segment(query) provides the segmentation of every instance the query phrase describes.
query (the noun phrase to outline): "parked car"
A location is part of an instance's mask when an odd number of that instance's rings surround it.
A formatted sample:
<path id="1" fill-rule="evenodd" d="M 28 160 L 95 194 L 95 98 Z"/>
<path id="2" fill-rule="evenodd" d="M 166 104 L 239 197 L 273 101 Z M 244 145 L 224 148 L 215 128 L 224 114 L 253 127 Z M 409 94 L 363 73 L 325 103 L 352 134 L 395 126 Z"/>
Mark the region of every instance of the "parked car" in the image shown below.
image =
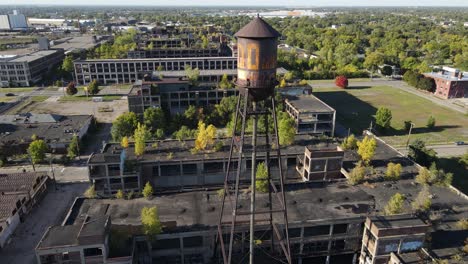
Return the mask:
<path id="1" fill-rule="evenodd" d="M 458 146 L 463 145 L 465 145 L 465 142 L 463 141 L 458 141 L 454 143 Z"/>
<path id="2" fill-rule="evenodd" d="M 6 93 L 5 96 L 15 96 L 15 94 L 11 93 Z"/>

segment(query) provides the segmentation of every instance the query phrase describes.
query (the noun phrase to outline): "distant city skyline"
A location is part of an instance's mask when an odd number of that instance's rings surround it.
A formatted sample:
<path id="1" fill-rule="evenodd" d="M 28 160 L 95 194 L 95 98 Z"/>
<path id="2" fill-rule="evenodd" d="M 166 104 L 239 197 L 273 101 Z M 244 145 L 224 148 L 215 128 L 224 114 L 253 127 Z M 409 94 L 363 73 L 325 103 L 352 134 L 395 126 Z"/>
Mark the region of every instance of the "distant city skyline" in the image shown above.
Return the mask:
<path id="1" fill-rule="evenodd" d="M 358 1 L 354 0 L 317 0 L 313 1 L 307 0 L 285 0 L 281 1 L 277 0 L 258 0 L 256 1 L 240 0 L 233 2 L 214 0 L 208 0 L 197 2 L 186 0 L 163 1 L 145 0 L 135 0 L 130 2 L 126 1 L 104 0 L 83 0 L 79 1 L 71 0 L 63 0 L 58 4 L 56 0 L 26 0 L 22 1 L 12 0 L 0 0 L 0 5 L 99 5 L 120 6 L 136 6 L 140 5 L 155 6 L 286 6 L 284 7 L 293 6 L 318 7 L 323 6 L 408 6 L 438 6 L 442 7 L 447 6 L 468 6 L 468 1 L 464 0 L 439 1 L 437 0 L 417 0 L 413 1 L 399 0 L 383 0 L 379 1 L 363 0 Z"/>

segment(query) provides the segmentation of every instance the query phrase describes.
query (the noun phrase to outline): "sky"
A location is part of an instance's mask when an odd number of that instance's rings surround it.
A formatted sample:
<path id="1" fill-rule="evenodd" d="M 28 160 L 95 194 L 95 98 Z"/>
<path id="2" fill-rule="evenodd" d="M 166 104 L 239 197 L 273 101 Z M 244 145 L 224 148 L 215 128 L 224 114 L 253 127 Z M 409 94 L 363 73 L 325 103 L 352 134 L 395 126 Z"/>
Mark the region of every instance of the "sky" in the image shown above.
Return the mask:
<path id="1" fill-rule="evenodd" d="M 247 0 L 226 1 L 224 0 L 201 0 L 197 1 L 189 0 L 134 0 L 130 1 L 126 0 L 79 0 L 81 1 L 72 0 L 0 0 L 0 5 L 23 5 L 27 4 L 42 5 L 114 5 L 140 5 L 163 6 L 167 5 L 176 6 L 208 6 L 212 5 L 221 6 L 227 5 L 246 6 L 329 6 L 468 6 L 468 0 L 414 0 L 410 1 L 406 0 L 381 0 L 377 1 L 373 0 L 255 0 L 257 1 Z"/>

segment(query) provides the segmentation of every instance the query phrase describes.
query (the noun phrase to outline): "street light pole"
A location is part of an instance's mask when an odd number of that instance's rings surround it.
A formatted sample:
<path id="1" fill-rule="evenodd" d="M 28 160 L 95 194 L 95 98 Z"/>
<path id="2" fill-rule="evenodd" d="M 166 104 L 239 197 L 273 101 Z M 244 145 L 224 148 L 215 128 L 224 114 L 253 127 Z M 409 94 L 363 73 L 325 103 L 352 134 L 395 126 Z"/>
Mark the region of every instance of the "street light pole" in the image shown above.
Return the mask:
<path id="1" fill-rule="evenodd" d="M 410 127 L 407 140 L 406 144 L 406 148 L 408 149 L 410 138 L 411 133 L 414 125 L 415 124 L 411 122 L 410 125 Z"/>

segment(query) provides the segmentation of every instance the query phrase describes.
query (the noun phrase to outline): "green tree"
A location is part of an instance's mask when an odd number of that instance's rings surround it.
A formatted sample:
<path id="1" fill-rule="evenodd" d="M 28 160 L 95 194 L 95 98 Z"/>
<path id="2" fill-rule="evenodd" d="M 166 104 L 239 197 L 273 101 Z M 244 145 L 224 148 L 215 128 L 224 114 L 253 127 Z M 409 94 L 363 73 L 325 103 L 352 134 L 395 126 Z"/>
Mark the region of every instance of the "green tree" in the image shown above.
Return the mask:
<path id="1" fill-rule="evenodd" d="M 429 184 L 431 179 L 431 172 L 425 167 L 421 167 L 419 170 L 418 174 L 415 179 L 415 180 L 417 183 L 425 185 L 425 184 Z"/>
<path id="2" fill-rule="evenodd" d="M 191 66 L 186 65 L 185 68 L 185 74 L 190 84 L 190 85 L 194 86 L 198 86 L 199 82 L 199 78 L 200 72 L 198 68 L 193 69 Z"/>
<path id="3" fill-rule="evenodd" d="M 149 132 L 146 128 L 146 126 L 139 123 L 138 124 L 136 130 L 135 128 L 134 137 L 134 147 L 135 155 L 138 157 L 142 156 L 145 152 L 146 142 L 149 137 Z"/>
<path id="4" fill-rule="evenodd" d="M 413 210 L 421 212 L 427 212 L 430 208 L 432 204 L 432 202 L 430 196 L 429 189 L 427 185 L 424 185 L 411 205 L 412 205 Z"/>
<path id="5" fill-rule="evenodd" d="M 281 88 L 285 88 L 287 85 L 286 81 L 283 77 L 283 79 L 281 79 L 279 86 Z"/>
<path id="6" fill-rule="evenodd" d="M 360 183 L 365 179 L 366 173 L 366 167 L 359 163 L 357 166 L 353 168 L 349 174 L 348 183 L 352 185 L 356 185 Z"/>
<path id="7" fill-rule="evenodd" d="M 351 135 L 345 138 L 342 143 L 341 146 L 344 150 L 353 150 L 357 148 L 357 143 L 358 141 L 352 133 Z"/>
<path id="8" fill-rule="evenodd" d="M 154 43 L 152 42 L 150 42 L 147 47 L 147 50 L 153 50 L 154 48 Z"/>
<path id="9" fill-rule="evenodd" d="M 114 141 L 119 141 L 125 136 L 129 137 L 132 136 L 136 128 L 138 123 L 138 119 L 135 113 L 133 112 L 128 112 L 122 114 L 115 119 L 112 125 L 111 132 L 112 137 Z"/>
<path id="10" fill-rule="evenodd" d="M 397 163 L 396 164 L 391 162 L 387 164 L 387 168 L 385 176 L 386 181 L 387 180 L 399 180 L 401 176 L 402 166 L 401 164 Z"/>
<path id="11" fill-rule="evenodd" d="M 409 147 L 408 156 L 412 159 L 417 163 L 423 166 L 429 166 L 437 159 L 436 152 L 432 149 L 430 149 L 426 148 L 425 143 L 424 141 L 418 139 L 409 145 Z"/>
<path id="12" fill-rule="evenodd" d="M 390 126 L 391 125 L 392 113 L 390 109 L 383 107 L 379 107 L 376 113 L 376 123 L 380 128 L 384 129 L 388 129 Z"/>
<path id="13" fill-rule="evenodd" d="M 95 80 L 94 80 L 90 82 L 88 86 L 87 91 L 88 91 L 90 95 L 94 95 L 98 94 L 100 90 L 99 91 L 99 86 L 97 81 Z"/>
<path id="14" fill-rule="evenodd" d="M 387 65 L 386 65 L 382 67 L 381 72 L 383 75 L 388 76 L 392 75 L 393 74 L 393 70 L 391 66 Z"/>
<path id="15" fill-rule="evenodd" d="M 207 36 L 203 35 L 201 38 L 202 42 L 202 48 L 204 49 L 208 48 L 209 44 L 209 38 L 208 40 Z"/>
<path id="16" fill-rule="evenodd" d="M 255 186 L 257 191 L 264 193 L 268 192 L 269 188 L 268 175 L 268 171 L 266 166 L 264 162 L 262 162 L 258 164 L 256 170 L 256 179 Z"/>
<path id="17" fill-rule="evenodd" d="M 431 184 L 448 187 L 452 182 L 453 178 L 453 174 L 451 173 L 447 173 L 442 169 L 438 169 L 435 162 L 433 162 L 430 168 L 431 178 L 430 180 Z"/>
<path id="18" fill-rule="evenodd" d="M 79 155 L 79 139 L 77 135 L 73 135 L 73 136 L 67 149 L 67 156 L 71 159 L 73 159 Z"/>
<path id="19" fill-rule="evenodd" d="M 383 64 L 385 59 L 384 54 L 383 54 L 379 52 L 372 52 L 368 54 L 367 54 L 364 61 L 364 67 L 372 72 L 375 72 L 379 66 Z"/>
<path id="20" fill-rule="evenodd" d="M 144 188 L 142 192 L 143 196 L 148 199 L 149 198 L 153 195 L 154 191 L 152 186 L 150 182 L 147 182 L 144 187 Z"/>
<path id="21" fill-rule="evenodd" d="M 128 148 L 129 144 L 129 141 L 127 136 L 124 136 L 121 141 L 121 147 L 124 148 Z"/>
<path id="22" fill-rule="evenodd" d="M 63 61 L 61 69 L 69 73 L 73 72 L 74 69 L 73 60 L 72 56 L 66 56 Z"/>
<path id="23" fill-rule="evenodd" d="M 468 230 L 468 218 L 465 218 L 461 219 L 456 223 L 457 227 L 461 229 L 462 230 Z"/>
<path id="24" fill-rule="evenodd" d="M 141 221 L 143 229 L 144 234 L 149 237 L 152 241 L 154 238 L 154 236 L 160 234 L 162 231 L 162 225 L 159 219 L 158 210 L 157 212 L 157 207 L 153 206 L 155 207 L 143 207 L 141 213 Z"/>
<path id="25" fill-rule="evenodd" d="M 164 112 L 161 108 L 157 108 L 152 107 L 148 108 L 144 111 L 144 124 L 153 131 L 156 131 L 157 129 L 161 129 L 165 131 L 167 129 L 167 125 L 165 116 Z"/>
<path id="26" fill-rule="evenodd" d="M 67 95 L 71 95 L 69 96 L 75 95 L 78 91 L 74 82 L 70 82 L 67 86 L 65 90 L 66 90 Z"/>
<path id="27" fill-rule="evenodd" d="M 296 132 L 295 127 L 295 122 L 287 113 L 281 112 L 278 116 L 280 117 L 279 120 L 278 124 L 279 142 L 281 146 L 286 146 L 291 145 L 294 141 Z"/>
<path id="28" fill-rule="evenodd" d="M 427 125 L 427 128 L 431 129 L 435 127 L 436 121 L 434 116 L 433 118 L 432 114 L 428 119 L 427 122 L 426 127 Z"/>
<path id="29" fill-rule="evenodd" d="M 181 141 L 183 140 L 195 138 L 195 136 L 197 132 L 196 130 L 192 130 L 190 129 L 186 126 L 182 126 L 179 130 L 173 133 L 173 137 L 178 140 Z"/>
<path id="30" fill-rule="evenodd" d="M 386 215 L 392 215 L 399 214 L 403 213 L 403 209 L 405 198 L 402 194 L 398 193 L 397 193 L 391 197 L 384 209 L 385 216 Z"/>
<path id="31" fill-rule="evenodd" d="M 436 88 L 436 85 L 434 79 L 425 77 L 422 75 L 420 75 L 417 82 L 415 87 L 418 89 L 424 90 L 430 92 L 434 92 Z"/>
<path id="32" fill-rule="evenodd" d="M 375 139 L 371 137 L 365 136 L 363 140 L 357 142 L 358 150 L 357 152 L 361 158 L 362 159 L 360 160 L 364 162 L 364 164 L 369 164 L 375 153 L 376 147 L 377 147 L 377 143 Z"/>
<path id="33" fill-rule="evenodd" d="M 228 76 L 227 74 L 223 74 L 222 78 L 218 85 L 220 87 L 218 88 L 225 89 L 229 89 L 234 87 L 234 84 L 233 83 L 229 81 Z"/>
<path id="34" fill-rule="evenodd" d="M 38 139 L 31 142 L 28 148 L 28 153 L 30 156 L 32 163 L 35 164 L 41 162 L 45 159 L 45 155 L 48 149 L 47 144 L 43 141 L 45 140 L 38 140 Z"/>
<path id="35" fill-rule="evenodd" d="M 118 199 L 123 199 L 125 196 L 124 192 L 120 189 L 119 189 L 115 195 L 115 198 Z"/>
<path id="36" fill-rule="evenodd" d="M 92 185 L 85 191 L 84 195 L 86 198 L 93 199 L 97 197 L 97 194 L 95 189 L 95 185 L 94 184 Z"/>
<path id="37" fill-rule="evenodd" d="M 214 143 L 214 138 L 215 140 L 217 130 L 215 126 L 211 125 L 210 124 L 207 128 L 206 125 L 201 120 L 198 124 L 198 129 L 195 142 L 195 150 L 198 151 L 202 151 L 207 149 L 207 147 L 212 146 Z"/>
<path id="38" fill-rule="evenodd" d="M 461 164 L 466 168 L 464 169 L 468 169 L 468 149 L 467 152 L 463 155 L 460 157 L 459 162 Z"/>
<path id="39" fill-rule="evenodd" d="M 406 131 L 409 131 L 411 127 L 412 121 L 410 120 L 405 120 L 404 123 L 404 127 Z"/>

